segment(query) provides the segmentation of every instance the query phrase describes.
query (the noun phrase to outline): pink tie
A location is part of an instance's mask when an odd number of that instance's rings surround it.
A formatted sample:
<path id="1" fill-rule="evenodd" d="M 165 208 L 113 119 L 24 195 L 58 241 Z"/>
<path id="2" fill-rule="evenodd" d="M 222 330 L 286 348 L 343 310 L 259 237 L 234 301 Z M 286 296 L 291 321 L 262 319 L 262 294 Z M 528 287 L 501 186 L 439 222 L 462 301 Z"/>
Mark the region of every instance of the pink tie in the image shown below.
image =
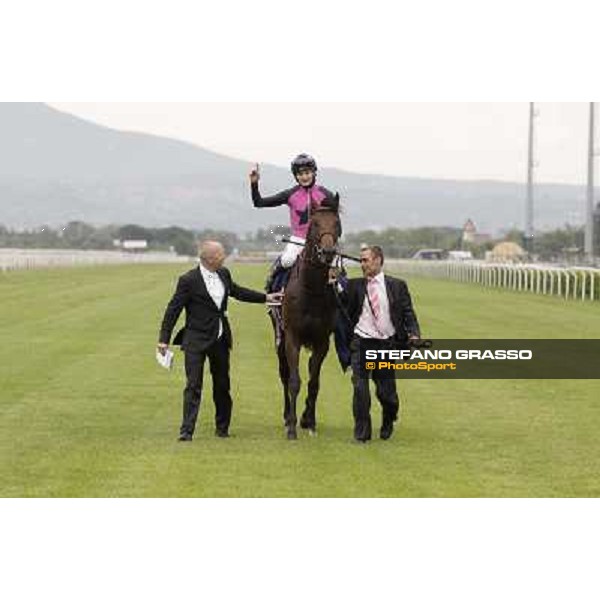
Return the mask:
<path id="1" fill-rule="evenodd" d="M 368 290 L 370 302 L 376 325 L 379 321 L 381 309 L 377 282 L 375 278 L 371 278 L 368 283 Z"/>

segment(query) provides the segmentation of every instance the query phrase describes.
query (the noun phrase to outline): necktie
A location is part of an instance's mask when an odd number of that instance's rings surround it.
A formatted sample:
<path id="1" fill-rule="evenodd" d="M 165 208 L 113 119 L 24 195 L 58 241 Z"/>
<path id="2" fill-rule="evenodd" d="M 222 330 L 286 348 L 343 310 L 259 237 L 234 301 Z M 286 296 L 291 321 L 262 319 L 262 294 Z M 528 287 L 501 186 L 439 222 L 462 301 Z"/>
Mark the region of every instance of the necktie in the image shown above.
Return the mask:
<path id="1" fill-rule="evenodd" d="M 376 324 L 380 323 L 379 322 L 381 308 L 380 305 L 380 301 L 378 289 L 378 284 L 376 278 L 371 278 L 368 282 L 368 291 L 370 303 L 373 314 L 374 319 Z"/>

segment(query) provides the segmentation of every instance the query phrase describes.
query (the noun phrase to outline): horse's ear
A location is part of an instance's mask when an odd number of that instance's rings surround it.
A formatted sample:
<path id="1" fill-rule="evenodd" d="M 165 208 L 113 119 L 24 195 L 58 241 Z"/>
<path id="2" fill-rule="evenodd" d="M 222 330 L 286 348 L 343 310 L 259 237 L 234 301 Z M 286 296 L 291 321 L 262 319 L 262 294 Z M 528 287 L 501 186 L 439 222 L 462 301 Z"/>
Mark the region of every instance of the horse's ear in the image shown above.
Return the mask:
<path id="1" fill-rule="evenodd" d="M 339 193 L 334 194 L 336 195 L 329 196 L 323 201 L 322 206 L 333 210 L 338 212 L 340 207 L 340 197 Z"/>

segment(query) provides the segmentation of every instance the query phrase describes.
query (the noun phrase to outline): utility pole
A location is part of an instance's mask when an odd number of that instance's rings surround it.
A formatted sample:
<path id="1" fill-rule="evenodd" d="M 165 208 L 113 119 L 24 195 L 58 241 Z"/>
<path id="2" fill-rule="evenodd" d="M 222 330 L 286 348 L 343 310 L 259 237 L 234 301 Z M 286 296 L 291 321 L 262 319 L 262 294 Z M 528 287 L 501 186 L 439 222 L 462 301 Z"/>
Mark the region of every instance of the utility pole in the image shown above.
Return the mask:
<path id="1" fill-rule="evenodd" d="M 527 189 L 526 212 L 525 240 L 526 250 L 530 254 L 534 251 L 534 237 L 535 233 L 534 226 L 534 176 L 536 163 L 535 156 L 535 128 L 536 110 L 534 102 L 529 102 L 529 131 L 528 154 L 528 174 Z"/>
<path id="2" fill-rule="evenodd" d="M 594 221 L 595 179 L 595 161 L 596 155 L 595 132 L 595 103 L 591 101 L 590 106 L 589 131 L 588 164 L 587 206 L 586 215 L 585 246 L 585 254 L 588 261 L 593 263 L 595 243 L 594 234 Z"/>

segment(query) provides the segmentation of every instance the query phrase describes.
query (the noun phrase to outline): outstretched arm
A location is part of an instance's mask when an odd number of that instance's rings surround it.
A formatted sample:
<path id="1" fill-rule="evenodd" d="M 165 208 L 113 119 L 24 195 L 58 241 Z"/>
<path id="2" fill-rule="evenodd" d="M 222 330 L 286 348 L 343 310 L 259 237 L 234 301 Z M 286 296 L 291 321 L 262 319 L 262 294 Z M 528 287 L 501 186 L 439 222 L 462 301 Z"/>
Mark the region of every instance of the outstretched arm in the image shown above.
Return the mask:
<path id="1" fill-rule="evenodd" d="M 232 297 L 239 301 L 247 303 L 258 304 L 278 304 L 283 300 L 284 294 L 282 293 L 276 293 L 266 294 L 242 287 L 232 282 L 230 290 Z"/>
<path id="2" fill-rule="evenodd" d="M 258 304 L 265 304 L 267 300 L 266 294 L 254 291 L 243 287 L 238 285 L 232 281 L 231 283 L 230 292 L 231 296 L 237 300 L 242 302 Z"/>
<path id="3" fill-rule="evenodd" d="M 231 274 L 226 268 L 221 273 L 222 276 L 228 283 L 229 292 L 230 296 L 241 302 L 257 304 L 274 303 L 279 303 L 283 298 L 283 294 L 279 293 L 267 294 L 259 292 L 240 286 L 233 281 Z"/>

